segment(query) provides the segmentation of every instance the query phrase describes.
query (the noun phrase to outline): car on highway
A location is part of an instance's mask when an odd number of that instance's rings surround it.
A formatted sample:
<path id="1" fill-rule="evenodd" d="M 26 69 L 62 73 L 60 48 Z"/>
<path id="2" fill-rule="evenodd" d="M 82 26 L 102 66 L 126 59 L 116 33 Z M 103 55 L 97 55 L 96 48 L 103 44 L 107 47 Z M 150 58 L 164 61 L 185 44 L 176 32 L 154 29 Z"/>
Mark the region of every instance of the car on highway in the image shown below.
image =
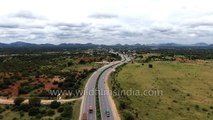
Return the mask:
<path id="1" fill-rule="evenodd" d="M 90 104 L 89 109 L 89 113 L 92 113 L 93 112 L 93 108 Z"/>
<path id="2" fill-rule="evenodd" d="M 110 110 L 107 108 L 106 107 L 105 113 L 107 117 L 110 117 Z"/>
<path id="3" fill-rule="evenodd" d="M 87 120 L 87 114 L 88 113 L 84 112 L 82 118 L 82 120 Z"/>

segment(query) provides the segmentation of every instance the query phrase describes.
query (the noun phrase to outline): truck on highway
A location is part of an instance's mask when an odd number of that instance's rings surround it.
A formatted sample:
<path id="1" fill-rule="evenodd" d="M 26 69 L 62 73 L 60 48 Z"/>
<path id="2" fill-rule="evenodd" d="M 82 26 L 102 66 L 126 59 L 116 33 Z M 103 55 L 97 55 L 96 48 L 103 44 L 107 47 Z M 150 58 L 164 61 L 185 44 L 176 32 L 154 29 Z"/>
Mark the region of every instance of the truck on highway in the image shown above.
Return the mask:
<path id="1" fill-rule="evenodd" d="M 82 120 L 87 120 L 87 115 L 84 111 L 82 118 Z"/>

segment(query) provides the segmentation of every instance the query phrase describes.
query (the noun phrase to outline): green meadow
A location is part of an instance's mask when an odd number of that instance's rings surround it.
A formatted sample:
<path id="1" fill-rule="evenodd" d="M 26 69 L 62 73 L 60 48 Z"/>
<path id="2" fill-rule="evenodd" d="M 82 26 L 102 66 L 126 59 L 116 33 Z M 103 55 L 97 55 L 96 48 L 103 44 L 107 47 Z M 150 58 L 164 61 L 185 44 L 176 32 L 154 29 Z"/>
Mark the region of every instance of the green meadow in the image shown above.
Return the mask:
<path id="1" fill-rule="evenodd" d="M 115 80 L 121 85 L 119 85 L 123 90 L 133 88 L 134 90 L 138 90 L 142 93 L 145 91 L 155 91 L 159 90 L 163 91 L 163 95 L 153 95 L 129 96 L 123 99 L 128 99 L 128 104 L 122 111 L 120 108 L 120 115 L 125 108 L 130 111 L 135 115 L 133 116 L 138 116 L 138 119 L 147 120 L 213 120 L 213 61 L 191 61 L 186 63 L 182 63 L 175 61 L 153 61 L 155 62 L 146 63 L 143 65 L 140 63 L 130 63 L 121 68 L 120 72 L 116 74 Z M 118 97 L 115 97 L 116 102 L 119 109 L 121 105 Z M 149 68 L 147 64 L 152 64 L 154 68 Z"/>

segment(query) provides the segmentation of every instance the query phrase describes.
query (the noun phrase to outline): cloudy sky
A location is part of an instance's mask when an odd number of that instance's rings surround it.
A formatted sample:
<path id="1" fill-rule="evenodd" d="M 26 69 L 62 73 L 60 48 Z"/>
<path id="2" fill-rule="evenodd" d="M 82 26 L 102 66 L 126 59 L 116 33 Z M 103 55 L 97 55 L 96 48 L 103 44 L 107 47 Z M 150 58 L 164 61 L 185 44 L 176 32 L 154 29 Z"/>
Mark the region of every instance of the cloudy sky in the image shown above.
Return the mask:
<path id="1" fill-rule="evenodd" d="M 107 44 L 115 44 L 119 43 L 124 44 L 134 44 L 138 43 L 142 44 L 161 43 L 175 43 L 188 44 L 200 42 L 213 43 L 213 0 L 0 0 L 0 42 L 9 43 L 17 41 L 21 41 L 35 43 L 51 43 L 55 44 L 66 43 L 84 43 Z"/>

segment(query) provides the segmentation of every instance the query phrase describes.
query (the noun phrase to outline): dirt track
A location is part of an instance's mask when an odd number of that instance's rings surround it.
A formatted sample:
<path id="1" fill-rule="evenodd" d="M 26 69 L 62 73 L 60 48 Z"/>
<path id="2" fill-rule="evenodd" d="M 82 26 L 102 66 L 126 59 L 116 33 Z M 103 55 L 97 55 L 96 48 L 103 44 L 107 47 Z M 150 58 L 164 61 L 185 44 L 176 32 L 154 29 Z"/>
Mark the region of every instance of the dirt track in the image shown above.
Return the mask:
<path id="1" fill-rule="evenodd" d="M 14 103 L 14 99 L 12 99 L 0 98 L 0 104 L 9 105 L 13 105 Z M 78 98 L 72 99 L 64 99 L 56 100 L 59 102 L 63 104 L 65 103 L 74 101 L 82 99 L 82 97 Z M 46 105 L 50 104 L 52 101 L 55 101 L 53 100 L 41 100 L 41 104 Z M 27 99 L 22 103 L 28 104 L 29 99 Z"/>

